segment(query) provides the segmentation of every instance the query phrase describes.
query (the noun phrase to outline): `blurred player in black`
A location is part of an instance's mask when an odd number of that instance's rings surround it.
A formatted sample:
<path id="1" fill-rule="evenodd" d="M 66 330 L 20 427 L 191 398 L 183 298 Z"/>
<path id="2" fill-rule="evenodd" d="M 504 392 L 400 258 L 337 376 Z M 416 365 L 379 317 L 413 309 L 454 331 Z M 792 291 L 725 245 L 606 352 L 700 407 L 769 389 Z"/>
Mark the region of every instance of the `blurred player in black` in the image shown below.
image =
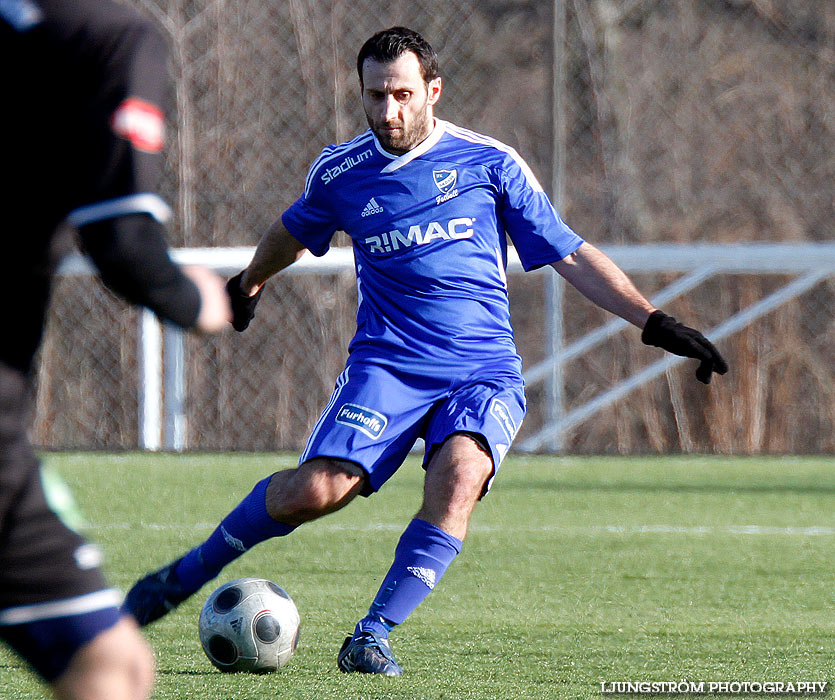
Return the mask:
<path id="1" fill-rule="evenodd" d="M 42 335 L 57 254 L 58 232 L 66 221 L 77 228 L 81 242 L 109 286 L 131 302 L 151 308 L 157 315 L 182 327 L 213 333 L 223 328 L 231 316 L 221 279 L 204 268 L 179 268 L 169 258 L 163 234 L 171 210 L 159 194 L 166 103 L 169 86 L 166 45 L 153 27 L 130 9 L 106 0 L 1 0 L 0 5 L 0 63 L 3 67 L 3 106 L 0 112 L 3 164 L 0 293 L 0 607 L 0 637 L 28 661 L 59 698 L 137 700 L 149 696 L 153 674 L 152 654 L 132 619 L 119 613 L 120 595 L 108 587 L 99 569 L 100 552 L 63 522 L 50 505 L 50 494 L 24 426 L 34 356 Z"/>

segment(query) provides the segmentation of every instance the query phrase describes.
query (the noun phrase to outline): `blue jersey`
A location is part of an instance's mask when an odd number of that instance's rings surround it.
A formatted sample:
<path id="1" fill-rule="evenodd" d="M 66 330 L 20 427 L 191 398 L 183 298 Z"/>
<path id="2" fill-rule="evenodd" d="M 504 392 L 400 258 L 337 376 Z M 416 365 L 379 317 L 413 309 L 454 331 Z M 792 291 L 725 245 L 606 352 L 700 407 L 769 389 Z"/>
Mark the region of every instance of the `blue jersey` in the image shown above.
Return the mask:
<path id="1" fill-rule="evenodd" d="M 574 252 L 584 241 L 563 223 L 528 166 L 513 149 L 495 140 L 437 119 L 431 136 L 400 157 L 385 151 L 370 130 L 346 143 L 325 148 L 308 172 L 304 194 L 284 214 L 281 220 L 290 233 L 315 255 L 324 255 L 336 230 L 343 230 L 352 238 L 358 284 L 357 330 L 349 348 L 349 364 L 361 360 L 439 377 L 466 377 L 488 366 L 519 372 L 522 366 L 514 345 L 506 286 L 507 234 L 513 242 L 526 271 L 559 260 Z"/>

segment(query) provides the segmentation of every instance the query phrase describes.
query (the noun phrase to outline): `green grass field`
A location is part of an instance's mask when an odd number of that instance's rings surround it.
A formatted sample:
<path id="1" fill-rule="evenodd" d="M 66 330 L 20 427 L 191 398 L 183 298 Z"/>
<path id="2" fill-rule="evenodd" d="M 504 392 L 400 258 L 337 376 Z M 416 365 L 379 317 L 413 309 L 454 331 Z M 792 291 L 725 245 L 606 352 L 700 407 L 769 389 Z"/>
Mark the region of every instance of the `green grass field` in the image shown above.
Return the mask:
<path id="1" fill-rule="evenodd" d="M 342 640 L 365 611 L 389 565 L 399 535 L 419 505 L 423 475 L 417 460 L 410 460 L 382 492 L 282 539 L 265 542 L 226 569 L 217 583 L 248 574 L 269 577 L 290 591 L 302 615 L 302 636 L 297 654 L 282 672 L 266 676 L 226 675 L 215 670 L 201 652 L 196 627 L 200 608 L 212 585 L 146 631 L 158 658 L 158 678 L 154 698 L 217 700 L 303 699 L 316 700 L 494 700 L 604 697 L 599 684 L 620 681 L 835 681 L 832 554 L 835 543 L 835 462 L 822 458 L 529 458 L 509 457 L 489 497 L 477 508 L 464 550 L 432 595 L 392 637 L 394 649 L 407 674 L 397 680 L 339 674 L 334 660 Z M 43 458 L 68 480 L 90 524 L 89 535 L 104 547 L 110 580 L 125 591 L 137 576 L 197 544 L 261 476 L 293 465 L 294 456 L 240 455 L 49 454 Z M 43 689 L 15 657 L 0 649 L 0 698 L 43 698 Z"/>

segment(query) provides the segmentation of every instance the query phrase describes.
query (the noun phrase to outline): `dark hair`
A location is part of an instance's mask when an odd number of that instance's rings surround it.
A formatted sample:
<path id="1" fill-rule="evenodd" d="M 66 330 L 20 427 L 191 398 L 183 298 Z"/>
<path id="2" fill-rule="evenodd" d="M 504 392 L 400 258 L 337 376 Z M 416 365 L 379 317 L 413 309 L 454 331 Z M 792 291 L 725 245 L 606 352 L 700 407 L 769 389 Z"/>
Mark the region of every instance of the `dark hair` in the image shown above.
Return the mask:
<path id="1" fill-rule="evenodd" d="M 438 76 L 438 64 L 437 55 L 429 43 L 417 32 L 405 27 L 397 26 L 376 33 L 364 43 L 359 52 L 357 59 L 357 69 L 361 85 L 363 81 L 362 71 L 365 60 L 369 58 L 379 62 L 391 62 L 410 50 L 415 54 L 420 64 L 422 77 L 427 84 Z"/>

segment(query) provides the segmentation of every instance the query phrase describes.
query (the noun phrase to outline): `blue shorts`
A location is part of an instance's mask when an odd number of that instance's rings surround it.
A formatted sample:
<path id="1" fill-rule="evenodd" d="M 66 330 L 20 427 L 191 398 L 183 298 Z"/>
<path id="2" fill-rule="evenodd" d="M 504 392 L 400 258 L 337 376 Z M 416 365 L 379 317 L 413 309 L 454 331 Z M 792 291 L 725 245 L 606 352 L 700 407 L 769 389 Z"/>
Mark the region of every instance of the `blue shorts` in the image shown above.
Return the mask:
<path id="1" fill-rule="evenodd" d="M 445 439 L 455 433 L 470 433 L 490 451 L 494 466 L 488 489 L 525 416 L 525 399 L 522 379 L 517 372 L 500 368 L 488 370 L 458 382 L 407 373 L 365 362 L 354 362 L 339 375 L 332 396 L 315 426 L 299 461 L 299 465 L 314 458 L 340 459 L 358 464 L 368 474 L 363 495 L 377 491 L 400 467 L 419 437 L 425 440 L 424 468 Z"/>

